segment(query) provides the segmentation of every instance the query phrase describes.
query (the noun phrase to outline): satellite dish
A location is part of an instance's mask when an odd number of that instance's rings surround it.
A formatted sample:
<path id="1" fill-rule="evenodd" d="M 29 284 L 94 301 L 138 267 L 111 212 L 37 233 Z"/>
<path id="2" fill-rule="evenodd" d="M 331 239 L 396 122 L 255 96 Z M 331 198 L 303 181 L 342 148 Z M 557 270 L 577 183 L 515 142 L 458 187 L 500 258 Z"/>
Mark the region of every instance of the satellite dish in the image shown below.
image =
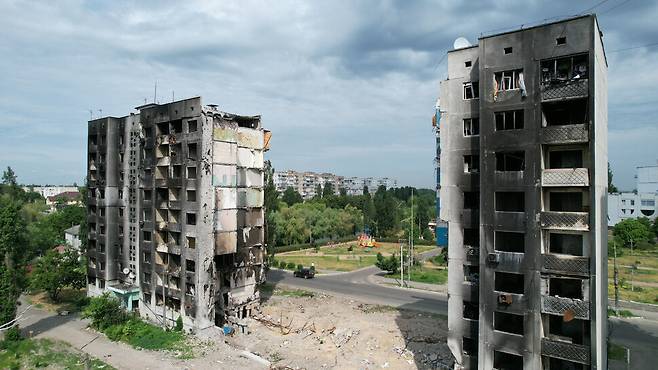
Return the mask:
<path id="1" fill-rule="evenodd" d="M 130 272 L 128 276 L 130 279 L 134 279 L 135 278 L 135 274 L 132 272 Z"/>
<path id="2" fill-rule="evenodd" d="M 125 273 L 126 275 L 130 272 L 129 268 L 125 268 L 122 270 L 124 275 Z"/>
<path id="3" fill-rule="evenodd" d="M 465 38 L 463 37 L 459 37 L 454 41 L 453 45 L 454 49 L 458 49 L 465 48 L 471 46 L 470 42 Z"/>

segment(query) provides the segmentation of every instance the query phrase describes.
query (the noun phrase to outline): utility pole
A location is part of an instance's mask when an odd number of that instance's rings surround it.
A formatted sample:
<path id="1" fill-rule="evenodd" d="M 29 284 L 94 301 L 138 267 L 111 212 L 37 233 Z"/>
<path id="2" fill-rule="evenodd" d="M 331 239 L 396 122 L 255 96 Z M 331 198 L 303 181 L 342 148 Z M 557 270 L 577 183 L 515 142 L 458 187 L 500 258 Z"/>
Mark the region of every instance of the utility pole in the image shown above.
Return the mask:
<path id="1" fill-rule="evenodd" d="M 618 270 L 616 258 L 617 258 L 616 247 L 616 242 L 613 241 L 613 248 L 614 252 L 613 261 L 613 279 L 614 283 L 615 301 L 615 311 L 618 316 L 619 313 L 619 296 L 618 275 Z"/>
<path id="2" fill-rule="evenodd" d="M 404 273 L 403 254 L 403 243 L 401 240 L 400 245 L 400 276 L 401 278 L 400 283 L 403 288 L 404 285 Z"/>

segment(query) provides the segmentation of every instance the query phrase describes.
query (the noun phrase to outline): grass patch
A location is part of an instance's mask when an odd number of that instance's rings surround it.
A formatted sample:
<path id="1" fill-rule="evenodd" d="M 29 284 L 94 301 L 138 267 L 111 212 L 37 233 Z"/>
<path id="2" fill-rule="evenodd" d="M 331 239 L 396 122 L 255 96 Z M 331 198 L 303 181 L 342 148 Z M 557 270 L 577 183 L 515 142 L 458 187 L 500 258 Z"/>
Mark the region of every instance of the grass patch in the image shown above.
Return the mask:
<path id="1" fill-rule="evenodd" d="M 446 283 L 448 277 L 448 273 L 447 269 L 432 268 L 426 263 L 419 267 L 414 267 L 411 272 L 410 276 L 410 280 L 414 282 L 418 282 L 422 283 L 442 285 Z M 396 274 L 384 275 L 388 278 L 395 279 L 399 279 L 400 275 L 399 273 Z M 407 272 L 405 272 L 405 279 L 408 277 Z"/>
<path id="2" fill-rule="evenodd" d="M 85 289 L 80 290 L 74 289 L 66 288 L 61 291 L 59 297 L 59 301 L 55 302 L 51 300 L 46 292 L 42 291 L 36 291 L 26 295 L 25 298 L 28 303 L 33 305 L 37 308 L 53 312 L 59 312 L 63 311 L 76 312 L 82 311 L 88 302 Z"/>
<path id="3" fill-rule="evenodd" d="M 23 369 L 46 368 L 81 370 L 88 369 L 96 369 L 113 370 L 114 368 L 100 360 L 94 358 L 90 358 L 84 354 L 80 353 L 68 344 L 64 342 L 45 339 L 23 339 L 23 340 L 12 342 L 0 342 L 0 369 Z"/>
<path id="4" fill-rule="evenodd" d="M 608 317 L 623 317 L 621 318 L 637 317 L 633 313 L 627 310 L 620 310 L 616 313 L 614 309 L 608 307 Z"/>
<path id="5" fill-rule="evenodd" d="M 289 297 L 302 297 L 311 298 L 315 296 L 315 293 L 308 291 L 300 289 L 295 289 L 291 290 L 276 288 L 278 289 L 274 289 L 273 294 L 275 295 Z"/>
<path id="6" fill-rule="evenodd" d="M 358 307 L 361 311 L 367 314 L 376 313 L 381 313 L 399 311 L 396 307 L 384 305 L 368 304 L 359 304 Z"/>
<path id="7" fill-rule="evenodd" d="M 177 358 L 193 358 L 192 348 L 185 342 L 185 335 L 181 332 L 170 330 L 166 330 L 135 318 L 132 318 L 124 323 L 110 326 L 103 331 L 110 340 L 117 341 L 121 341 L 127 343 L 136 348 L 151 350 L 166 350 L 178 352 Z"/>
<path id="8" fill-rule="evenodd" d="M 633 290 L 631 290 L 629 282 L 624 282 L 620 284 L 619 293 L 619 299 L 624 300 L 653 304 L 658 304 L 658 287 L 641 287 L 635 286 Z M 608 288 L 608 296 L 612 299 L 614 299 L 614 287 L 613 283 L 609 283 Z"/>
<path id="9" fill-rule="evenodd" d="M 357 269 L 369 266 L 374 265 L 376 258 L 375 256 L 357 257 L 354 259 L 343 259 L 339 256 L 293 256 L 278 254 L 276 257 L 277 260 L 282 261 L 296 265 L 300 264 L 307 268 L 314 262 L 316 270 L 345 271 L 353 271 Z"/>
<path id="10" fill-rule="evenodd" d="M 608 351 L 608 359 L 613 360 L 626 361 L 626 348 L 622 346 L 616 344 L 612 342 L 609 342 Z"/>

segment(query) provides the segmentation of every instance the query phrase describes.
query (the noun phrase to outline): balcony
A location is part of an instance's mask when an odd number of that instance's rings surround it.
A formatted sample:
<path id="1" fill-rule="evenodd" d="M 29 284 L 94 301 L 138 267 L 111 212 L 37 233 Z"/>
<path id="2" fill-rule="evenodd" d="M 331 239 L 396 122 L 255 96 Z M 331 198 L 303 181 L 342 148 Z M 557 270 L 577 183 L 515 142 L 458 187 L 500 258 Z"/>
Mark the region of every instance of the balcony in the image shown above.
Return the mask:
<path id="1" fill-rule="evenodd" d="M 588 95 L 588 79 L 571 79 L 573 80 L 561 81 L 557 81 L 553 80 L 541 83 L 540 90 L 541 88 L 541 96 L 542 102 L 555 101 L 587 97 Z"/>
<path id="2" fill-rule="evenodd" d="M 180 210 L 181 208 L 181 201 L 175 200 L 170 200 L 168 203 L 168 205 L 169 209 L 176 210 Z"/>
<path id="3" fill-rule="evenodd" d="M 541 313 L 563 316 L 567 310 L 573 312 L 575 318 L 579 319 L 588 320 L 590 319 L 590 311 L 589 302 L 581 300 L 543 295 L 541 298 Z"/>
<path id="4" fill-rule="evenodd" d="M 494 184 L 499 187 L 512 186 L 516 186 L 523 185 L 524 181 L 524 171 L 494 171 Z"/>
<path id="5" fill-rule="evenodd" d="M 542 340 L 541 351 L 542 355 L 566 360 L 584 364 L 590 364 L 590 349 L 586 346 L 544 338 Z"/>
<path id="6" fill-rule="evenodd" d="M 98 150 L 98 146 L 95 144 L 88 144 L 88 152 L 97 152 Z"/>
<path id="7" fill-rule="evenodd" d="M 172 222 L 168 222 L 166 225 L 166 229 L 170 231 L 179 232 L 181 231 L 181 225 L 180 223 Z"/>
<path id="8" fill-rule="evenodd" d="M 589 174 L 587 168 L 557 168 L 555 169 L 544 169 L 542 172 L 542 186 L 548 187 L 549 186 L 582 186 L 586 187 L 589 186 Z"/>
<path id="9" fill-rule="evenodd" d="M 167 156 L 165 156 L 157 159 L 156 166 L 169 166 L 171 163 L 171 157 Z"/>
<path id="10" fill-rule="evenodd" d="M 553 272 L 563 274 L 572 274 L 585 276 L 589 275 L 589 258 L 585 257 L 566 255 L 546 254 L 542 256 L 542 270 L 546 272 Z"/>
<path id="11" fill-rule="evenodd" d="M 589 231 L 589 212 L 569 212 L 543 211 L 540 216 L 540 224 L 543 229 L 575 230 L 576 231 Z"/>
<path id="12" fill-rule="evenodd" d="M 589 139 L 588 130 L 586 124 L 576 124 L 572 125 L 547 126 L 541 129 L 541 141 L 545 144 L 557 144 L 580 143 L 586 143 Z"/>

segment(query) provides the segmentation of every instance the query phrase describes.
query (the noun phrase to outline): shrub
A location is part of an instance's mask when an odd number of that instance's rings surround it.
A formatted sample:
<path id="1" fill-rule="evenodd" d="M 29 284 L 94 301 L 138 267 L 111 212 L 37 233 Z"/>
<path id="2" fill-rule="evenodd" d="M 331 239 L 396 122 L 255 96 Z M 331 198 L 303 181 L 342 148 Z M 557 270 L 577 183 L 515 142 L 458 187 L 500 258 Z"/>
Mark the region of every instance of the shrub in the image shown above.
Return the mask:
<path id="1" fill-rule="evenodd" d="M 379 252 L 377 256 L 377 260 L 374 265 L 379 268 L 392 274 L 396 273 L 398 271 L 399 261 L 394 254 L 388 258 L 383 257 Z"/>
<path id="2" fill-rule="evenodd" d="M 297 270 L 300 271 L 303 269 L 303 265 L 302 264 L 298 264 L 297 266 Z"/>
<path id="3" fill-rule="evenodd" d="M 119 300 L 106 293 L 105 294 L 90 299 L 89 303 L 83 311 L 83 317 L 91 319 L 91 326 L 100 330 L 104 330 L 114 325 L 122 324 L 128 320 L 128 316 L 121 306 Z"/>
<path id="4" fill-rule="evenodd" d="M 19 327 L 17 325 L 5 331 L 4 341 L 9 342 L 16 342 L 21 340 L 22 338 Z"/>
<path id="5" fill-rule="evenodd" d="M 183 328 L 183 323 L 182 316 L 178 316 L 174 330 L 178 332 L 182 332 Z"/>
<path id="6" fill-rule="evenodd" d="M 296 266 L 294 262 L 289 262 L 287 265 L 287 269 L 292 270 L 293 270 L 297 267 Z"/>

